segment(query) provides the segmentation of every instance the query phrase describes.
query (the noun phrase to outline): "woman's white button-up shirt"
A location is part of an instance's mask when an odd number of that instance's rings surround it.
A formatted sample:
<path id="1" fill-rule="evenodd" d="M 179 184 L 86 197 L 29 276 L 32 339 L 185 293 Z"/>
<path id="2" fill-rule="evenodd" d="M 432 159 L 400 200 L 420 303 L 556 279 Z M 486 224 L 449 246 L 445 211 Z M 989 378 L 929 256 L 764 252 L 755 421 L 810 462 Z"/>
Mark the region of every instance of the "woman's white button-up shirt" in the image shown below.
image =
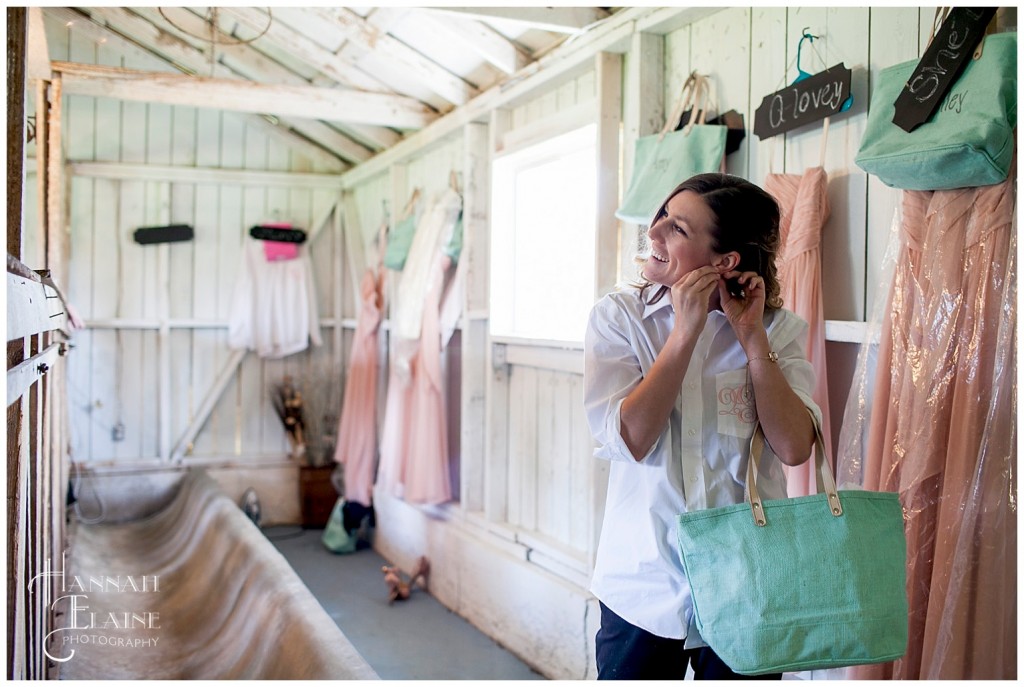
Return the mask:
<path id="1" fill-rule="evenodd" d="M 704 645 L 693 623 L 692 602 L 676 539 L 676 517 L 683 512 L 744 502 L 745 472 L 750 440 L 757 422 L 752 387 L 746 368 L 747 359 L 722 311 L 711 311 L 694 350 L 676 404 L 661 435 L 641 461 L 635 461 L 620 435 L 620 411 L 623 400 L 649 371 L 672 329 L 674 315 L 668 290 L 655 304 L 646 305 L 636 287 L 606 295 L 592 309 L 585 340 L 584 402 L 589 425 L 598 447 L 594 455 L 610 461 L 608 492 L 591 591 L 615 613 L 632 624 L 664 638 L 687 638 L 686 647 Z M 765 323 L 771 347 L 779 356 L 778 364 L 792 388 L 820 422 L 820 411 L 812 399 L 814 372 L 804 355 L 808 324 L 788 310 L 765 312 Z M 766 445 L 757 484 L 764 499 L 786 498 L 783 466 Z M 657 285 L 643 292 L 648 299 Z"/>

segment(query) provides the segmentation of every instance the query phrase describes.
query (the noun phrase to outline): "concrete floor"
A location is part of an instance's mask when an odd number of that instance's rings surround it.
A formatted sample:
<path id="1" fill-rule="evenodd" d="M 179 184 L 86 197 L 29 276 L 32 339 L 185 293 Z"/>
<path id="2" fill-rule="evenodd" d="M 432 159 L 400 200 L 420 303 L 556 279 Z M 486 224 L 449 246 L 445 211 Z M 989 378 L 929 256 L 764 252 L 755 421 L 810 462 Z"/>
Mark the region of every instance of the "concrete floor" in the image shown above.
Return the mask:
<path id="1" fill-rule="evenodd" d="M 351 554 L 337 555 L 326 550 L 320 542 L 322 530 L 280 526 L 265 528 L 264 532 L 286 559 L 346 636 L 382 679 L 420 679 L 537 680 L 544 679 L 523 662 L 457 615 L 448 610 L 422 589 L 417 588 L 407 600 L 388 604 L 387 590 L 380 568 L 388 562 L 371 549 L 363 549 Z"/>

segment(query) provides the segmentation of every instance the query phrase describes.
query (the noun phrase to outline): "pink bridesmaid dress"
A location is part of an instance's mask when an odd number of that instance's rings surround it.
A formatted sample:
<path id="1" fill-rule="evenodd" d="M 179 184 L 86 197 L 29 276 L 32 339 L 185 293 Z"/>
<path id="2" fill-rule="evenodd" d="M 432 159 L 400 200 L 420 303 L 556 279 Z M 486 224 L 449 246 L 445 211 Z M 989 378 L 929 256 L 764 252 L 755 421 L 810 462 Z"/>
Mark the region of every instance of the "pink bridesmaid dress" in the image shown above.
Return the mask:
<path id="1" fill-rule="evenodd" d="M 829 213 L 827 194 L 828 177 L 822 166 L 808 168 L 802 175 L 788 174 L 768 174 L 764 189 L 778 201 L 781 213 L 780 230 L 781 238 L 777 266 L 783 305 L 808 322 L 807 358 L 815 370 L 816 384 L 812 397 L 822 412 L 822 435 L 828 454 L 832 453 L 831 429 L 826 368 L 825 331 L 822 297 L 821 253 L 820 248 L 822 230 Z M 814 460 L 809 460 L 798 466 L 785 466 L 789 496 L 793 497 L 811 494 L 815 491 Z"/>
<path id="2" fill-rule="evenodd" d="M 354 335 L 334 458 L 336 462 L 344 465 L 344 496 L 347 501 L 356 502 L 367 506 L 371 504 L 377 453 L 376 421 L 378 362 L 378 333 L 382 315 L 381 311 L 382 293 L 380 268 L 366 270 L 361 283 L 361 306 Z"/>

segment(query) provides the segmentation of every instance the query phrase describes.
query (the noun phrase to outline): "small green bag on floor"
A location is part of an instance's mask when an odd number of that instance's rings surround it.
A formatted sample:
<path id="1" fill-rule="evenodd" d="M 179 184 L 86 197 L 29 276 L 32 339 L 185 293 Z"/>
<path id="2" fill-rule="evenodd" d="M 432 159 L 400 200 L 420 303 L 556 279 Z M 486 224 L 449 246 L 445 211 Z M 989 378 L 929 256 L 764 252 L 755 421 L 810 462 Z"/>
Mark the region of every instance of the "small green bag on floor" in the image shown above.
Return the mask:
<path id="1" fill-rule="evenodd" d="M 819 481 L 818 494 L 793 498 L 762 501 L 755 487 L 757 464 L 765 439 L 759 425 L 752 440 L 746 481 L 750 502 L 680 514 L 677 533 L 684 567 L 691 588 L 695 622 L 702 638 L 734 672 L 749 675 L 830 668 L 895 660 L 905 654 L 908 638 L 908 606 L 906 594 L 906 543 L 901 505 L 897 494 L 836 489 L 819 434 L 815 454 Z"/>
<path id="2" fill-rule="evenodd" d="M 345 528 L 343 510 L 346 501 L 343 497 L 339 497 L 333 508 L 321 539 L 324 546 L 331 552 L 341 554 L 355 552 L 357 539 L 354 533 L 349 533 Z"/>

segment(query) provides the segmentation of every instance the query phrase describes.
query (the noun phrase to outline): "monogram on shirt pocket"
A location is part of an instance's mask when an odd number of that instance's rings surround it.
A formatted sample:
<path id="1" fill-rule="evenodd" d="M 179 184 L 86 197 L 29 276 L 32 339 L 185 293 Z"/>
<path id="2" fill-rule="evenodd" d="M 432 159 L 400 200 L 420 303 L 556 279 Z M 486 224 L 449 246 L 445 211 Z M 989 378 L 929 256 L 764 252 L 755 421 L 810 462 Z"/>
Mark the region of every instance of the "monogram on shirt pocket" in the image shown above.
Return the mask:
<path id="1" fill-rule="evenodd" d="M 716 375 L 717 433 L 746 439 L 752 435 L 757 418 L 754 400 L 753 388 L 749 381 L 746 369 L 726 372 Z"/>

